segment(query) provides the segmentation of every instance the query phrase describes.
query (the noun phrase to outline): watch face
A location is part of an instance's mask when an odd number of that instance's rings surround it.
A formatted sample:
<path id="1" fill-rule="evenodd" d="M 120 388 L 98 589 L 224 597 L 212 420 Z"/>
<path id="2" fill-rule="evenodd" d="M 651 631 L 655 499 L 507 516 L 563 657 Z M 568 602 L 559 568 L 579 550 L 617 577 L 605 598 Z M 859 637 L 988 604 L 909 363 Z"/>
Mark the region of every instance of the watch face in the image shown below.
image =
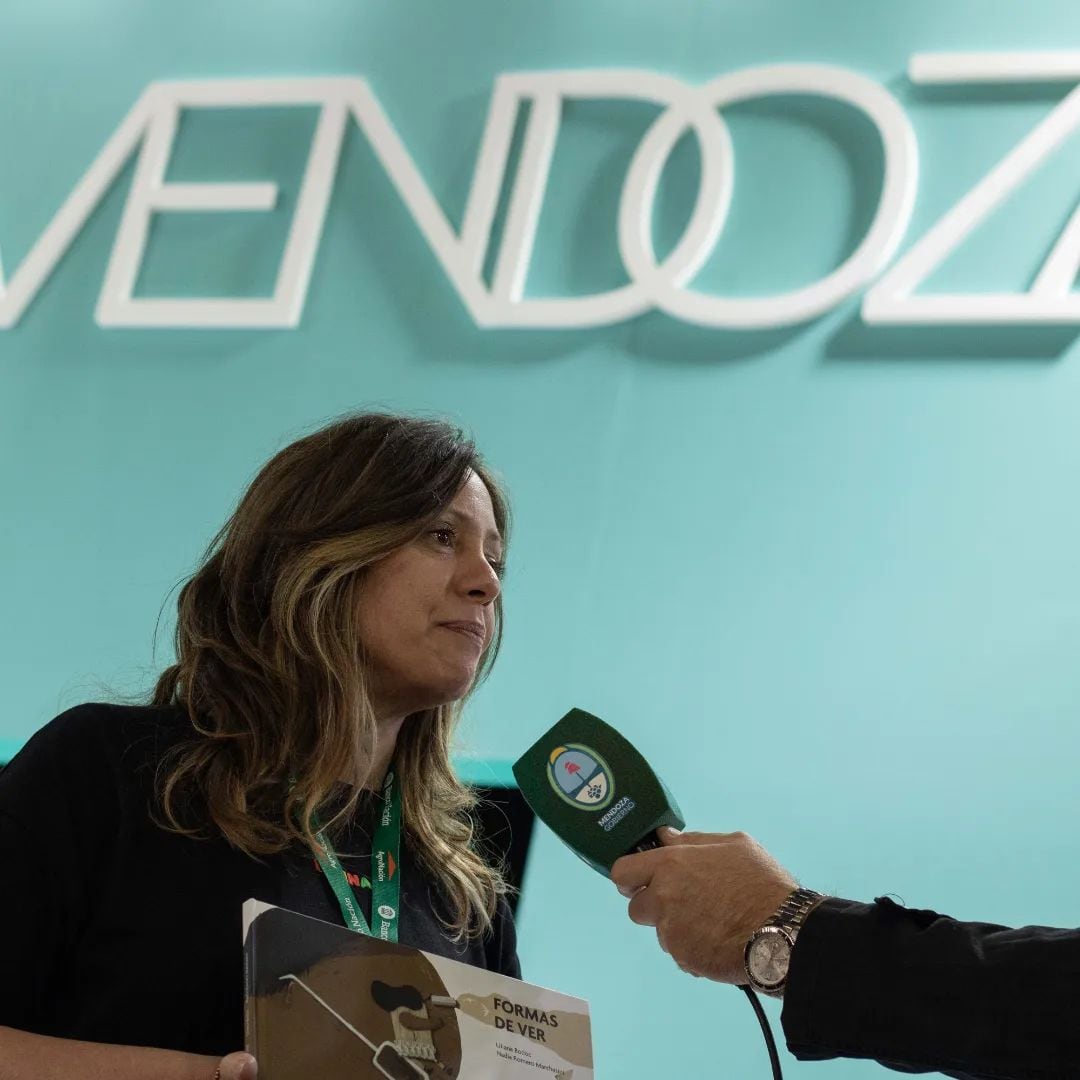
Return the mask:
<path id="1" fill-rule="evenodd" d="M 754 980 L 763 986 L 771 988 L 781 985 L 787 977 L 790 962 L 791 946 L 786 936 L 780 932 L 767 932 L 759 935 L 752 943 L 747 956 L 747 965 Z"/>

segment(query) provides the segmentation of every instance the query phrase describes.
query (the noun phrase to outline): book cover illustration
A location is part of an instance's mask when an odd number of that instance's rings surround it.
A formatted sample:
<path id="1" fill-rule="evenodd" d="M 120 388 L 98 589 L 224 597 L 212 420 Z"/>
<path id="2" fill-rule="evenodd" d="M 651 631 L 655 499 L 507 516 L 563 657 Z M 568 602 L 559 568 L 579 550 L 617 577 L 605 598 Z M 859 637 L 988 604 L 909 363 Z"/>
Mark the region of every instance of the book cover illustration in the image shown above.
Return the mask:
<path id="1" fill-rule="evenodd" d="M 593 1080 L 592 1046 L 587 1002 L 483 969 L 371 937 L 250 899 L 244 906 L 247 1050 L 258 1058 L 260 1080 L 504 1080 Z"/>

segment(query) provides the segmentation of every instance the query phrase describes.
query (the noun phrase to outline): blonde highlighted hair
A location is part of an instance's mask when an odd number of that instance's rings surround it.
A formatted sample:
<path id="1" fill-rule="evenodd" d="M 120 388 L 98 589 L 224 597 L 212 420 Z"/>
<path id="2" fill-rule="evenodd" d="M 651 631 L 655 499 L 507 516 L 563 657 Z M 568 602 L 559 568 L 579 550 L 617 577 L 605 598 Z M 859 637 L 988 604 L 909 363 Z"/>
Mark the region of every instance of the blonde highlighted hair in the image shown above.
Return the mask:
<path id="1" fill-rule="evenodd" d="M 469 439 L 444 421 L 366 412 L 345 417 L 285 447 L 262 468 L 179 595 L 175 663 L 159 676 L 152 703 L 185 707 L 198 735 L 174 748 L 158 767 L 158 788 L 164 827 L 188 835 L 205 835 L 215 827 L 237 849 L 254 857 L 277 853 L 301 843 L 314 851 L 313 817 L 319 814 L 332 839 L 356 809 L 362 787 L 353 786 L 343 801 L 341 777 L 368 777 L 377 729 L 358 626 L 366 568 L 420 536 L 452 500 L 470 473 L 478 475 L 490 492 L 497 528 L 508 541 L 509 510 L 506 498 Z M 401 782 L 403 825 L 411 848 L 448 903 L 448 929 L 460 938 L 489 931 L 498 898 L 507 888 L 497 867 L 490 866 L 474 846 L 474 794 L 457 779 L 449 758 L 461 701 L 411 714 L 399 731 L 394 762 Z M 496 598 L 493 640 L 481 660 L 476 683 L 486 677 L 498 651 L 503 621 L 501 598 Z"/>

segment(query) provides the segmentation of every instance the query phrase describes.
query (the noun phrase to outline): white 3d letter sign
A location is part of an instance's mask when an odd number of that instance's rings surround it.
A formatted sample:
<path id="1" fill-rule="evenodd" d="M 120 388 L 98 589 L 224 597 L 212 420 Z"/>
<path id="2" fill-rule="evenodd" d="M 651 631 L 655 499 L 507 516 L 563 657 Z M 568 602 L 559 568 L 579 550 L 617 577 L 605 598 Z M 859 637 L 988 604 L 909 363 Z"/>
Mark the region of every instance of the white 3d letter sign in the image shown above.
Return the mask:
<path id="1" fill-rule="evenodd" d="M 97 305 L 96 319 L 103 327 L 295 327 L 300 319 L 350 116 L 357 124 L 474 322 L 483 327 L 568 328 L 613 324 L 652 309 L 703 327 L 752 329 L 791 325 L 820 315 L 872 284 L 862 306 L 864 320 L 876 324 L 1080 323 L 1080 307 L 1072 287 L 1080 265 L 1080 211 L 1075 212 L 1027 293 L 922 295 L 915 291 L 964 239 L 1080 125 L 1080 87 L 1074 90 L 889 269 L 909 225 L 918 185 L 918 156 L 914 131 L 900 104 L 878 83 L 843 68 L 809 63 L 746 68 L 694 87 L 676 78 L 635 70 L 557 71 L 501 75 L 496 81 L 460 231 L 452 227 L 375 95 L 363 78 L 228 80 L 152 84 L 140 97 L 8 282 L 0 271 L 0 330 L 16 325 L 133 152 L 139 155 Z M 884 149 L 884 176 L 878 206 L 866 234 L 843 264 L 816 282 L 784 294 L 735 298 L 696 291 L 690 284 L 711 254 L 725 224 L 735 182 L 735 157 L 722 110 L 733 103 L 779 94 L 828 97 L 858 108 L 876 126 Z M 319 117 L 272 295 L 264 298 L 173 298 L 133 296 L 153 215 L 161 212 L 270 210 L 278 197 L 274 183 L 168 183 L 164 180 L 182 109 L 317 105 Z M 530 298 L 525 287 L 565 99 L 641 99 L 663 108 L 636 148 L 620 196 L 616 241 L 629 281 L 616 289 L 586 296 Z M 916 54 L 908 72 L 915 83 L 1030 82 L 1080 77 L 1080 53 Z M 701 172 L 695 205 L 683 234 L 669 255 L 658 262 L 652 243 L 653 208 L 662 170 L 676 144 L 689 131 L 699 144 Z M 516 170 L 509 182 L 509 201 L 490 286 L 482 278 L 500 195 L 506 183 L 515 122 L 524 101 L 531 106 Z"/>

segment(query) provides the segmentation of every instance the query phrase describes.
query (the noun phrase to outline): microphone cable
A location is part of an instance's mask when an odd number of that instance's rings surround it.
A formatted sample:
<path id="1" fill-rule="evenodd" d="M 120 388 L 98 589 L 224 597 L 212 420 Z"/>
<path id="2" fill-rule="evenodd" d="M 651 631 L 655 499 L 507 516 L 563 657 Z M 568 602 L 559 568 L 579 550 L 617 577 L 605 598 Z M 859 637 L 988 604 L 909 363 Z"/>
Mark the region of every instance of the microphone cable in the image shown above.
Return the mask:
<path id="1" fill-rule="evenodd" d="M 770 1024 L 762 1006 L 755 992 L 749 985 L 739 984 L 736 988 L 745 992 L 758 1020 L 767 1046 L 772 1072 L 773 1080 L 784 1080 L 778 1053 Z"/>
<path id="2" fill-rule="evenodd" d="M 746 994 L 761 1028 L 769 1056 L 773 1080 L 783 1080 L 783 1076 L 777 1048 L 770 1024 L 758 997 L 752 988 L 745 984 L 738 984 L 737 988 Z M 663 844 L 655 832 L 639 841 L 626 854 L 640 853 L 660 848 Z"/>

